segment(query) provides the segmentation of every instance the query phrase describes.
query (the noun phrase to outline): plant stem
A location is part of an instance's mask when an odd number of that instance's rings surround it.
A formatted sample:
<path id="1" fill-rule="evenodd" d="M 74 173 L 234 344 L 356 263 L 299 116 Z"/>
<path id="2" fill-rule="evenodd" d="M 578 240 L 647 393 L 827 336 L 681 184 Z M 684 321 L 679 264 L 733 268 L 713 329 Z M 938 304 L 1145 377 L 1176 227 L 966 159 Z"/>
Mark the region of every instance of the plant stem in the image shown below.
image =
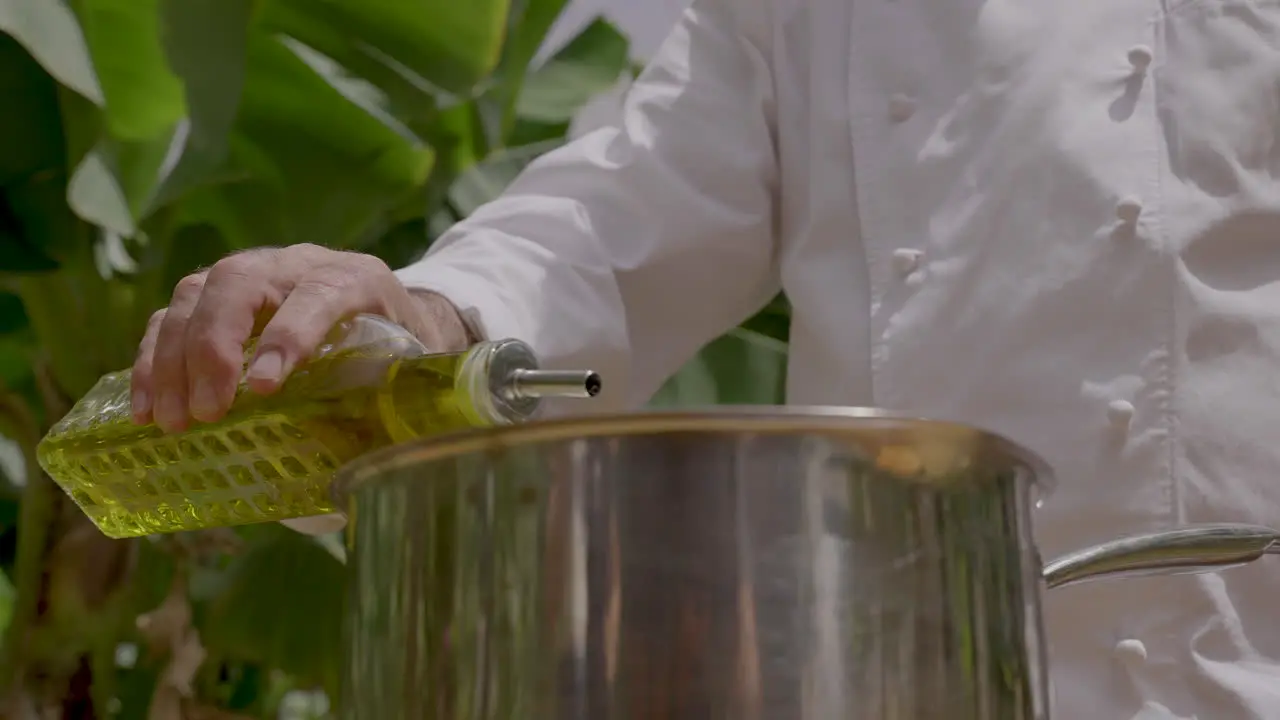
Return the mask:
<path id="1" fill-rule="evenodd" d="M 22 399 L 13 393 L 5 392 L 0 395 L 0 419 L 5 421 L 5 429 L 19 444 L 23 452 L 26 471 L 26 482 L 21 499 L 14 583 L 16 594 L 14 609 L 0 649 L 0 697 L 10 698 L 25 666 L 24 652 L 26 635 L 35 622 L 42 593 L 44 559 L 57 506 L 57 488 L 43 473 L 36 459 L 35 448 L 40 434 L 33 414 Z"/>

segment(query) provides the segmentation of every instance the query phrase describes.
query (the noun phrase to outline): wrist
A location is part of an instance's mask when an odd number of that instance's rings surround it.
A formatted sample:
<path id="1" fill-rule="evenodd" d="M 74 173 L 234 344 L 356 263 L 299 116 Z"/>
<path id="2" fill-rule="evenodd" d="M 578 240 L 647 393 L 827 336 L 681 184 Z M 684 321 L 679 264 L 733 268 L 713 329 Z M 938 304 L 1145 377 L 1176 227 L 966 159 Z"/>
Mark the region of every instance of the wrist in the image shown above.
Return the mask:
<path id="1" fill-rule="evenodd" d="M 409 293 L 416 310 L 414 320 L 408 329 L 433 352 L 454 352 L 464 350 L 480 341 L 473 329 L 464 320 L 457 308 L 444 295 L 428 290 L 410 288 Z"/>

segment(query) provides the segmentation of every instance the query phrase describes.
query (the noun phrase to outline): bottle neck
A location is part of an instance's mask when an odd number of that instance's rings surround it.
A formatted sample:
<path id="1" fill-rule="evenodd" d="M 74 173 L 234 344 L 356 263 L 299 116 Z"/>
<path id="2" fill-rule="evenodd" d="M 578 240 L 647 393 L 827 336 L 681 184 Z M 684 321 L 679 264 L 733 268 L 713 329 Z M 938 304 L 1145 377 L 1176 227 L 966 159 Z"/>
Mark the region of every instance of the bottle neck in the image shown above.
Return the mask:
<path id="1" fill-rule="evenodd" d="M 418 437 L 468 428 L 519 423 L 535 418 L 545 397 L 594 397 L 601 389 L 600 377 L 592 371 L 547 371 L 539 369 L 537 359 L 528 345 L 515 340 L 483 341 L 462 353 L 420 355 L 401 359 L 389 371 L 386 384 L 379 397 L 379 410 L 393 442 L 401 442 Z"/>
<path id="2" fill-rule="evenodd" d="M 459 380 L 477 347 L 464 352 L 427 354 L 399 358 L 388 368 L 384 382 L 377 392 L 377 410 L 390 440 L 397 443 L 488 424 L 476 410 L 468 393 L 460 390 L 467 385 Z"/>
<path id="3" fill-rule="evenodd" d="M 473 413 L 472 418 L 478 425 L 502 425 L 523 422 L 535 417 L 542 403 L 539 396 L 517 392 L 515 379 L 522 374 L 537 371 L 538 365 L 537 358 L 526 344 L 515 340 L 481 342 L 472 348 L 460 369 L 457 388 L 459 396 L 467 399 L 466 408 Z"/>

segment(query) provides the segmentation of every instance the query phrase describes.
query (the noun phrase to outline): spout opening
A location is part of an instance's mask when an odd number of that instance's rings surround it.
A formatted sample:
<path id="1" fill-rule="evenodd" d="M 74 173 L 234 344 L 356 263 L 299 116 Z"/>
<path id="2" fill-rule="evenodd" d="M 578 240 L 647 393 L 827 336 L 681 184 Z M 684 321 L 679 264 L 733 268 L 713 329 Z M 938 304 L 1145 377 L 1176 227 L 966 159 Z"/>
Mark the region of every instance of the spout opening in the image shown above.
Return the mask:
<path id="1" fill-rule="evenodd" d="M 589 370 L 577 371 L 559 371 L 520 369 L 513 372 L 506 384 L 507 394 L 513 398 L 533 399 L 559 397 L 564 398 L 588 398 L 597 396 L 602 388 L 602 381 L 598 373 Z"/>

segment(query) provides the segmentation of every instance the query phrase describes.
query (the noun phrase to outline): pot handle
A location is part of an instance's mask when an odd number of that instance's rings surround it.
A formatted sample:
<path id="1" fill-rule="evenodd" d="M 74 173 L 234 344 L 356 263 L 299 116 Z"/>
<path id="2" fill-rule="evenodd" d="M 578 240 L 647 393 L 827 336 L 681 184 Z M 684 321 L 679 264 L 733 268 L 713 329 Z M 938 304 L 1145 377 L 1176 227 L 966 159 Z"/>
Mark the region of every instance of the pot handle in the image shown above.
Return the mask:
<path id="1" fill-rule="evenodd" d="M 1082 549 L 1057 558 L 1044 566 L 1042 576 L 1048 588 L 1054 588 L 1094 579 L 1164 574 L 1188 574 L 1214 571 L 1249 563 L 1267 554 L 1280 554 L 1280 533 L 1267 527 L 1244 524 L 1199 524 L 1172 530 L 1132 536 Z"/>

